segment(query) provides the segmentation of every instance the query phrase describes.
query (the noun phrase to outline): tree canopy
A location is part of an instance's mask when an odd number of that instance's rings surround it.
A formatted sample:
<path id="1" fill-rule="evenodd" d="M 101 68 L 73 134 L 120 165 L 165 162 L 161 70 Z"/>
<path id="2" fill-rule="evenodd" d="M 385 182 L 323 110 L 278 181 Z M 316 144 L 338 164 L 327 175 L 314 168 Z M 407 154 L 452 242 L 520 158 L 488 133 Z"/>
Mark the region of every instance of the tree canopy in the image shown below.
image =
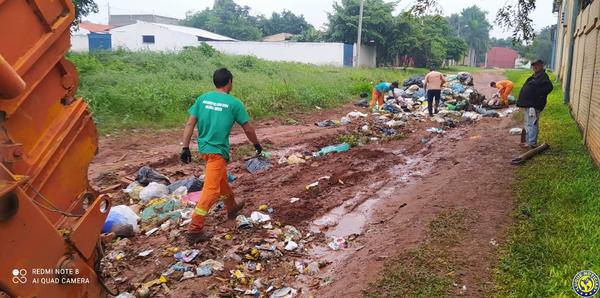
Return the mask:
<path id="1" fill-rule="evenodd" d="M 486 15 L 487 13 L 475 5 L 464 9 L 460 14 L 454 14 L 447 18 L 454 33 L 466 41 L 469 48 L 474 49 L 477 58 L 475 62 L 482 62 L 485 58 L 485 54 L 487 51 L 489 43 L 489 33 L 491 29 L 491 25 L 487 20 Z"/>
<path id="2" fill-rule="evenodd" d="M 76 14 L 75 19 L 73 24 L 76 25 L 80 22 L 82 18 L 90 14 L 91 13 L 97 13 L 98 11 L 98 7 L 94 0 L 73 0 L 73 3 L 75 7 Z"/>
<path id="3" fill-rule="evenodd" d="M 213 7 L 199 12 L 188 14 L 186 18 L 182 21 L 182 25 L 199 28 L 241 40 L 248 40 L 252 41 L 259 40 L 265 36 L 281 33 L 287 33 L 303 35 L 308 38 L 316 35 L 304 35 L 315 28 L 307 22 L 303 15 L 298 15 L 286 10 L 280 13 L 274 12 L 270 18 L 261 15 L 257 16 L 251 15 L 251 8 L 247 6 L 241 6 L 235 3 L 234 0 L 215 0 Z"/>
<path id="4" fill-rule="evenodd" d="M 465 41 L 457 37 L 446 19 L 439 15 L 416 16 L 409 12 L 403 12 L 396 16 L 392 15 L 398 2 L 386 2 L 382 0 L 366 0 L 364 6 L 362 43 L 377 46 L 379 64 L 391 64 L 398 58 L 404 56 L 412 56 L 418 66 L 441 66 L 446 58 L 458 60 L 466 53 L 467 47 Z M 333 5 L 333 11 L 328 14 L 328 21 L 325 39 L 334 42 L 355 43 L 357 39 L 359 7 L 360 0 L 343 0 Z"/>

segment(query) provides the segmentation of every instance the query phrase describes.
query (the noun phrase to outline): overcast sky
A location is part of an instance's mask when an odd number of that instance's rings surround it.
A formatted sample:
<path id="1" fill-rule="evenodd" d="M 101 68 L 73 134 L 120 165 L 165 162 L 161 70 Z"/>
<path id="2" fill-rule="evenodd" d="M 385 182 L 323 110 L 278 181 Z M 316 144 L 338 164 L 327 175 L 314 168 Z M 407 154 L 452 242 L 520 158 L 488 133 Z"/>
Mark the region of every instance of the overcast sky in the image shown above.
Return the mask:
<path id="1" fill-rule="evenodd" d="M 184 18 L 187 11 L 200 11 L 213 5 L 214 0 L 110 0 L 111 14 L 120 14 L 150 13 L 178 18 Z M 273 12 L 279 12 L 285 9 L 289 10 L 296 14 L 303 14 L 308 22 L 320 29 L 327 21 L 327 12 L 332 11 L 332 4 L 337 0 L 234 0 L 240 5 L 250 5 L 252 14 L 262 14 L 269 15 Z M 464 8 L 475 5 L 488 12 L 488 20 L 493 24 L 497 10 L 507 1 L 489 0 L 439 0 L 444 14 L 448 15 L 459 12 Z M 537 9 L 532 17 L 537 30 L 549 25 L 556 24 L 556 15 L 552 13 L 552 0 L 537 0 Z M 93 22 L 102 23 L 108 23 L 108 6 L 109 0 L 95 0 L 101 11 L 97 14 L 91 15 L 87 19 Z M 509 37 L 511 32 L 505 32 L 495 25 L 490 36 L 495 37 Z M 399 11 L 411 6 L 412 0 L 403 0 L 398 7 Z M 506 0 L 509 2 L 518 0 Z"/>

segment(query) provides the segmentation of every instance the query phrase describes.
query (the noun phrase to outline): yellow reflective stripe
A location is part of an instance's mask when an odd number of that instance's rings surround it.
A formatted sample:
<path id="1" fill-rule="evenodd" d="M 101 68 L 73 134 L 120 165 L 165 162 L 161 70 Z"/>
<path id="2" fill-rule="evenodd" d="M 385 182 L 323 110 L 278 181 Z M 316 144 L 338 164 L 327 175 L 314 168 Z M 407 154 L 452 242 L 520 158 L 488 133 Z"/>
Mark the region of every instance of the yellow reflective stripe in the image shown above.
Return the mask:
<path id="1" fill-rule="evenodd" d="M 206 216 L 208 213 L 209 212 L 205 210 L 200 208 L 195 208 L 194 213 L 201 216 Z"/>

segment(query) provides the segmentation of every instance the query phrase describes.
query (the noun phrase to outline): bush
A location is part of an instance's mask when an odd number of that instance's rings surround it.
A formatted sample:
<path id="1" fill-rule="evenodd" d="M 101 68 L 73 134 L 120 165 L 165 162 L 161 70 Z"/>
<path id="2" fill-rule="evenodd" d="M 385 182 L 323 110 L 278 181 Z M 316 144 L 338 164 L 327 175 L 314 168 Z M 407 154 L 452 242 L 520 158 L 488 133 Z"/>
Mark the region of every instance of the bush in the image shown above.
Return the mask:
<path id="1" fill-rule="evenodd" d="M 212 76 L 214 70 L 223 67 L 229 68 L 234 74 L 234 89 L 232 94 L 243 101 L 251 115 L 256 118 L 264 117 L 283 116 L 312 109 L 316 106 L 324 108 L 335 107 L 356 98 L 362 92 L 370 92 L 373 83 L 383 79 L 395 80 L 426 71 L 401 72 L 389 69 L 358 69 L 314 66 L 303 64 L 265 61 L 252 56 L 235 56 L 223 55 L 207 45 L 189 48 L 177 53 L 131 52 L 121 50 L 88 54 L 69 54 L 68 58 L 75 63 L 81 75 L 79 95 L 88 101 L 101 130 L 135 127 L 169 127 L 181 125 L 187 116 L 187 109 L 199 95 L 213 89 Z"/>

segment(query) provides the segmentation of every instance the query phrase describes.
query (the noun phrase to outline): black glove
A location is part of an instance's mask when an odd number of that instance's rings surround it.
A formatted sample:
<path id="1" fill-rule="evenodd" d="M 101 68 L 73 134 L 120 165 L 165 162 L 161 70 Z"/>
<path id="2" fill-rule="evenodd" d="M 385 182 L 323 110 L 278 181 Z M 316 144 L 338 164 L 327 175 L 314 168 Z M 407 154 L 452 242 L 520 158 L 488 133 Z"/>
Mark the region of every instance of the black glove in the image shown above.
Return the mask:
<path id="1" fill-rule="evenodd" d="M 256 155 L 261 155 L 261 154 L 263 150 L 262 146 L 260 144 L 256 144 L 254 145 L 256 150 Z"/>
<path id="2" fill-rule="evenodd" d="M 182 150 L 180 157 L 181 161 L 186 164 L 188 164 L 192 162 L 192 155 L 190 150 L 189 147 L 184 147 Z"/>

